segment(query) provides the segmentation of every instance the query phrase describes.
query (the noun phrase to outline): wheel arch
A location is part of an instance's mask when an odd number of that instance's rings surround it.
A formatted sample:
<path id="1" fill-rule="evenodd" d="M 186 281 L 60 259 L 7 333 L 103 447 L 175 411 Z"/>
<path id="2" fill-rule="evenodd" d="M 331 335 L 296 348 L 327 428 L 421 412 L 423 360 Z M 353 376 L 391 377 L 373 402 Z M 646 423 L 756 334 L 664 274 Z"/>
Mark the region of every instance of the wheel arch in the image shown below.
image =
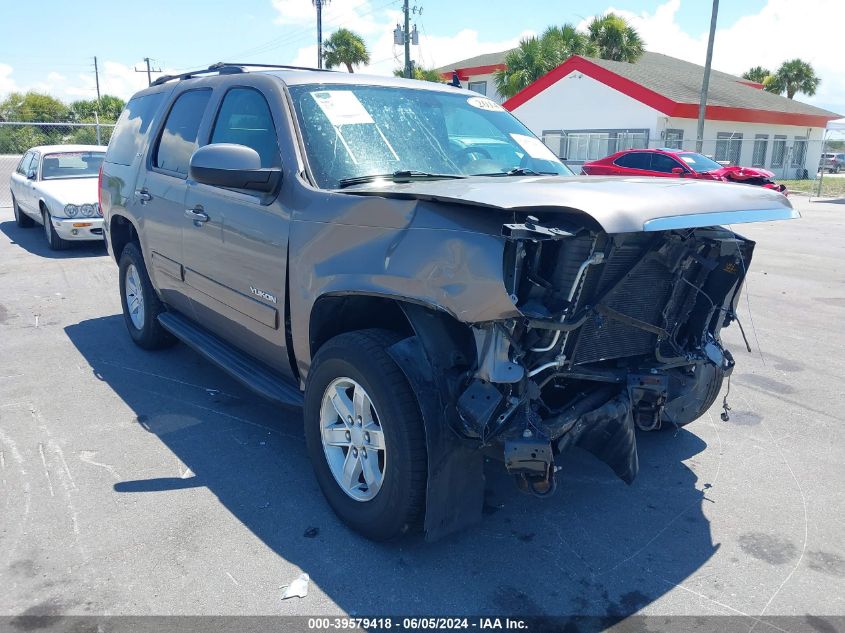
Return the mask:
<path id="1" fill-rule="evenodd" d="M 136 242 L 141 249 L 140 241 L 137 229 L 130 219 L 120 214 L 114 214 L 109 218 L 108 237 L 111 247 L 112 254 L 115 260 L 119 262 L 121 253 L 127 244 L 131 242 Z"/>
<path id="2" fill-rule="evenodd" d="M 378 327 L 404 334 L 405 338 L 389 348 L 388 352 L 403 372 L 417 397 L 424 424 L 428 463 L 428 471 L 424 527 L 427 540 L 436 540 L 481 520 L 484 482 L 482 454 L 477 447 L 468 445 L 454 430 L 458 425 L 456 403 L 463 376 L 476 365 L 475 341 L 470 327 L 442 309 L 396 297 L 346 293 L 322 296 L 316 301 L 310 316 L 309 341 L 312 359 L 322 344 L 334 336 L 357 329 Z"/>

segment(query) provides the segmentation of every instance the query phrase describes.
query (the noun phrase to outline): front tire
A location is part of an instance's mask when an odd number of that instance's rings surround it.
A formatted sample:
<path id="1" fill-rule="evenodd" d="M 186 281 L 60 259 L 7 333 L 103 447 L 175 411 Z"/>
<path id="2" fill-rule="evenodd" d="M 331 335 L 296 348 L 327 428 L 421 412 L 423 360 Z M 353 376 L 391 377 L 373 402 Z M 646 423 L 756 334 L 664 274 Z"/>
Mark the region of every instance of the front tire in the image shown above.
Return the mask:
<path id="1" fill-rule="evenodd" d="M 21 210 L 13 195 L 12 198 L 12 204 L 15 221 L 17 226 L 21 228 L 31 228 L 34 224 L 33 219 L 27 215 Z"/>
<path id="2" fill-rule="evenodd" d="M 424 513 L 427 466 L 424 428 L 417 400 L 404 374 L 386 350 L 403 337 L 387 331 L 371 329 L 342 334 L 324 344 L 314 358 L 305 389 L 305 434 L 307 449 L 319 485 L 329 504 L 342 521 L 368 539 L 382 541 L 397 537 L 418 524 Z"/>
<path id="3" fill-rule="evenodd" d="M 67 241 L 61 238 L 56 232 L 51 220 L 51 215 L 47 209 L 42 209 L 42 219 L 45 238 L 48 244 L 49 250 L 64 250 L 68 245 Z"/>
<path id="4" fill-rule="evenodd" d="M 157 316 L 166 310 L 153 288 L 140 249 L 133 241 L 124 247 L 119 260 L 119 277 L 121 301 L 125 323 L 132 339 L 139 347 L 150 350 L 168 347 L 175 342 L 175 338 L 161 326 Z"/>

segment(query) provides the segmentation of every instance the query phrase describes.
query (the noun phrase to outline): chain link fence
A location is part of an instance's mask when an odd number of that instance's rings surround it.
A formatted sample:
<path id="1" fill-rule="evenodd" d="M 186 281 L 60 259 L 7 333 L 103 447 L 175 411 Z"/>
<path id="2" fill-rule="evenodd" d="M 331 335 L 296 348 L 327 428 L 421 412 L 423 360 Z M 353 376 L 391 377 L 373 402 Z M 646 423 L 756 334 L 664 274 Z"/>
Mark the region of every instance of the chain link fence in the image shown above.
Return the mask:
<path id="1" fill-rule="evenodd" d="M 114 123 L 65 123 L 43 122 L 0 122 L 0 207 L 11 207 L 11 197 L 8 183 L 22 156 L 30 148 L 41 145 L 61 145 L 74 144 L 107 145 L 114 127 Z"/>

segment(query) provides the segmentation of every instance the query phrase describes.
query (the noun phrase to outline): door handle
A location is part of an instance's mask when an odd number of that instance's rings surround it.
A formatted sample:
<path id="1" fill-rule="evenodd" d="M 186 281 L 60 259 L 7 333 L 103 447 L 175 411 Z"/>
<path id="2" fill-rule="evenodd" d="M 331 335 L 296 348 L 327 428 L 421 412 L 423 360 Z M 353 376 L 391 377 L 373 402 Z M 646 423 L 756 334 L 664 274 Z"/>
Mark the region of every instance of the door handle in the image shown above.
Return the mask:
<path id="1" fill-rule="evenodd" d="M 145 188 L 140 190 L 136 190 L 136 194 L 141 204 L 145 204 L 152 200 L 152 196 Z"/>
<path id="2" fill-rule="evenodd" d="M 203 211 L 201 207 L 199 207 L 192 209 L 185 209 L 185 216 L 193 221 L 194 226 L 200 227 L 205 223 L 209 221 L 209 216 Z"/>

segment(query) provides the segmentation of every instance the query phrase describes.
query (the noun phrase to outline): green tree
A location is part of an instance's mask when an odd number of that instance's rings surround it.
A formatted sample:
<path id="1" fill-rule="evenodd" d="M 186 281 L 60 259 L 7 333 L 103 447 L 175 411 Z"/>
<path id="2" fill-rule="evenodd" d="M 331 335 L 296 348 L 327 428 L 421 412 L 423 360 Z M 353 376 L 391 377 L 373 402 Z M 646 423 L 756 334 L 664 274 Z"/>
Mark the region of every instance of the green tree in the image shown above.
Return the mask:
<path id="1" fill-rule="evenodd" d="M 69 112 L 68 107 L 58 99 L 45 94 L 30 91 L 24 94 L 17 92 L 11 93 L 4 101 L 0 102 L 0 121 L 14 121 L 63 122 L 67 121 Z"/>
<path id="2" fill-rule="evenodd" d="M 783 62 L 777 71 L 764 80 L 764 90 L 778 94 L 785 94 L 791 100 L 798 91 L 809 96 L 814 95 L 821 81 L 810 64 L 797 58 Z"/>
<path id="3" fill-rule="evenodd" d="M 116 121 L 126 103 L 120 98 L 110 95 L 103 95 L 98 102 L 96 99 L 88 100 L 80 100 L 72 102 L 69 107 L 69 117 L 74 122 L 90 122 L 95 120 L 94 113 L 97 112 L 101 122 L 112 122 Z"/>
<path id="4" fill-rule="evenodd" d="M 340 28 L 325 41 L 323 55 L 326 67 L 330 68 L 345 65 L 349 73 L 353 73 L 353 66 L 370 63 L 370 55 L 361 36 L 345 28 Z"/>
<path id="5" fill-rule="evenodd" d="M 505 59 L 505 68 L 495 72 L 494 79 L 498 93 L 505 97 L 511 97 L 532 83 L 555 67 L 556 55 L 550 56 L 548 47 L 544 45 L 541 39 L 536 36 L 521 40 L 517 48 L 508 52 Z"/>
<path id="6" fill-rule="evenodd" d="M 589 40 L 596 47 L 599 58 L 617 61 L 636 62 L 642 55 L 644 51 L 644 42 L 636 30 L 621 16 L 610 12 L 602 16 L 595 16 L 587 27 Z"/>
<path id="7" fill-rule="evenodd" d="M 758 83 L 763 84 L 770 75 L 771 77 L 771 72 L 767 69 L 761 66 L 756 66 L 749 69 L 749 70 L 742 74 L 742 78 Z"/>
<path id="8" fill-rule="evenodd" d="M 421 68 L 415 65 L 413 66 L 413 79 L 438 83 L 443 83 L 444 81 L 440 73 L 433 69 L 429 69 Z M 399 77 L 404 77 L 404 68 L 398 68 L 393 71 L 394 76 Z"/>

